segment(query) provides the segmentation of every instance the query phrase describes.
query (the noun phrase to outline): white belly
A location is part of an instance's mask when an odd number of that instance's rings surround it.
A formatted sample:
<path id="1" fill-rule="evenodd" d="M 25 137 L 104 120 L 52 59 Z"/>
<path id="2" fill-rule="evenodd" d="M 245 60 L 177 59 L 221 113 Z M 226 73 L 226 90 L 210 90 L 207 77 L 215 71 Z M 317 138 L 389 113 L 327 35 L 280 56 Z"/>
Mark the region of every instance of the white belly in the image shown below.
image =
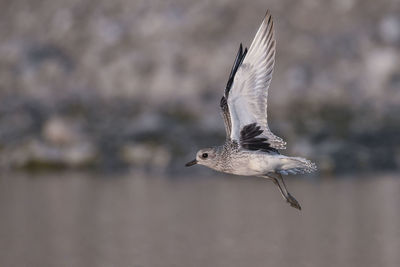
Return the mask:
<path id="1" fill-rule="evenodd" d="M 279 169 L 282 164 L 282 160 L 279 155 L 272 155 L 261 153 L 250 153 L 241 159 L 237 159 L 237 162 L 232 164 L 234 168 L 232 172 L 234 174 L 248 176 L 255 176 L 264 175 L 268 173 L 268 172 L 272 172 Z"/>

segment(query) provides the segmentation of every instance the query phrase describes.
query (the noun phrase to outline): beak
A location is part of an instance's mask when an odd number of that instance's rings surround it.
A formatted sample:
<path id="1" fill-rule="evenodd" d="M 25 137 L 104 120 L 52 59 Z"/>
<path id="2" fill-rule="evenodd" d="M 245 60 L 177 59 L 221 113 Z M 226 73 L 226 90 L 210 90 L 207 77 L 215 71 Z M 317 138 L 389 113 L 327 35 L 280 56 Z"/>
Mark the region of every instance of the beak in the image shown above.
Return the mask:
<path id="1" fill-rule="evenodd" d="M 197 160 L 195 160 L 197 159 L 193 160 L 185 164 L 186 167 L 189 167 L 194 165 L 197 164 Z"/>

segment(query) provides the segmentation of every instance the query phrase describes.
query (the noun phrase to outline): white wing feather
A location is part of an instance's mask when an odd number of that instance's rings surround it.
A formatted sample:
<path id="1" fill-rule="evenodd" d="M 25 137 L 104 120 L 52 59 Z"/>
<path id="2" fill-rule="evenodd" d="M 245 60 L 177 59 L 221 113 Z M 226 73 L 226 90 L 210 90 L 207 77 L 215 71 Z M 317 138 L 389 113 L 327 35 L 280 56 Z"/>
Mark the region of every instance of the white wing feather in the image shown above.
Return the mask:
<path id="1" fill-rule="evenodd" d="M 268 89 L 271 81 L 275 57 L 275 43 L 273 23 L 270 13 L 268 11 L 258 31 L 243 62 L 236 73 L 232 87 L 229 93 L 228 104 L 232 123 L 231 140 L 240 141 L 240 132 L 243 126 L 253 123 L 257 123 L 264 132 L 258 137 L 266 137 L 272 148 L 281 149 L 286 149 L 286 143 L 281 138 L 274 135 L 269 129 L 267 119 L 267 105 Z"/>

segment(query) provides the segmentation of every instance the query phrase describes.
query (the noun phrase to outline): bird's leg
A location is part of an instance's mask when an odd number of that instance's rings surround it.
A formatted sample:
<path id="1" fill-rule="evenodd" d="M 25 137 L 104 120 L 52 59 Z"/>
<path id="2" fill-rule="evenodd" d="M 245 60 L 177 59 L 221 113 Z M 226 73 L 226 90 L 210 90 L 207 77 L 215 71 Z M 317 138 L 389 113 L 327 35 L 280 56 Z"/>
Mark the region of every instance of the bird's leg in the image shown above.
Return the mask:
<path id="1" fill-rule="evenodd" d="M 279 183 L 278 179 L 274 177 L 267 175 L 267 177 L 271 179 L 274 183 L 276 185 L 277 185 L 283 198 L 287 200 L 287 198 L 286 194 L 283 190 L 280 184 Z"/>
<path id="2" fill-rule="evenodd" d="M 301 207 L 299 203 L 288 191 L 284 180 L 281 174 L 277 174 L 277 175 L 279 179 L 282 183 L 287 195 L 287 200 L 291 206 L 300 210 L 301 210 Z"/>
<path id="3" fill-rule="evenodd" d="M 268 172 L 267 176 L 272 179 L 272 180 L 278 187 L 282 195 L 291 206 L 300 210 L 301 210 L 301 207 L 297 200 L 288 192 L 286 185 L 283 178 L 281 174 L 269 173 Z M 281 184 L 282 182 L 282 186 Z"/>

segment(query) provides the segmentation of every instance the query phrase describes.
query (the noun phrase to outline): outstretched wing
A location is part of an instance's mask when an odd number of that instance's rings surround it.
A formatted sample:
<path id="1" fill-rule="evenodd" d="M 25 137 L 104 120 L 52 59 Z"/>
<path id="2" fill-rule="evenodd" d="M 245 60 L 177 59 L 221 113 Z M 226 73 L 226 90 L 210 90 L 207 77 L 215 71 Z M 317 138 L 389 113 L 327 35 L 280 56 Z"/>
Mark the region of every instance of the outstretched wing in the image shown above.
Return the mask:
<path id="1" fill-rule="evenodd" d="M 229 110 L 231 125 L 230 139 L 240 143 L 241 133 L 245 126 L 255 125 L 251 127 L 261 127 L 257 131 L 259 134 L 253 137 L 261 138 L 263 144 L 268 143 L 271 148 L 278 149 L 286 149 L 286 143 L 281 138 L 274 135 L 269 129 L 267 119 L 267 105 L 268 89 L 271 81 L 274 64 L 275 54 L 275 43 L 273 23 L 270 13 L 268 11 L 248 51 L 241 52 L 242 48 L 239 49 L 240 57 L 236 59 L 232 69 L 233 79 L 229 79 L 227 88 L 225 91 L 225 97 L 227 100 Z M 260 145 L 262 150 L 264 145 Z"/>
<path id="2" fill-rule="evenodd" d="M 227 104 L 227 99 L 228 95 L 233 83 L 235 75 L 243 60 L 247 52 L 247 48 L 243 51 L 242 45 L 241 43 L 231 70 L 231 71 L 224 94 L 220 101 L 220 106 L 222 113 L 222 114 L 224 121 L 226 133 L 226 138 L 230 140 L 232 125 L 231 120 L 228 103 Z"/>

